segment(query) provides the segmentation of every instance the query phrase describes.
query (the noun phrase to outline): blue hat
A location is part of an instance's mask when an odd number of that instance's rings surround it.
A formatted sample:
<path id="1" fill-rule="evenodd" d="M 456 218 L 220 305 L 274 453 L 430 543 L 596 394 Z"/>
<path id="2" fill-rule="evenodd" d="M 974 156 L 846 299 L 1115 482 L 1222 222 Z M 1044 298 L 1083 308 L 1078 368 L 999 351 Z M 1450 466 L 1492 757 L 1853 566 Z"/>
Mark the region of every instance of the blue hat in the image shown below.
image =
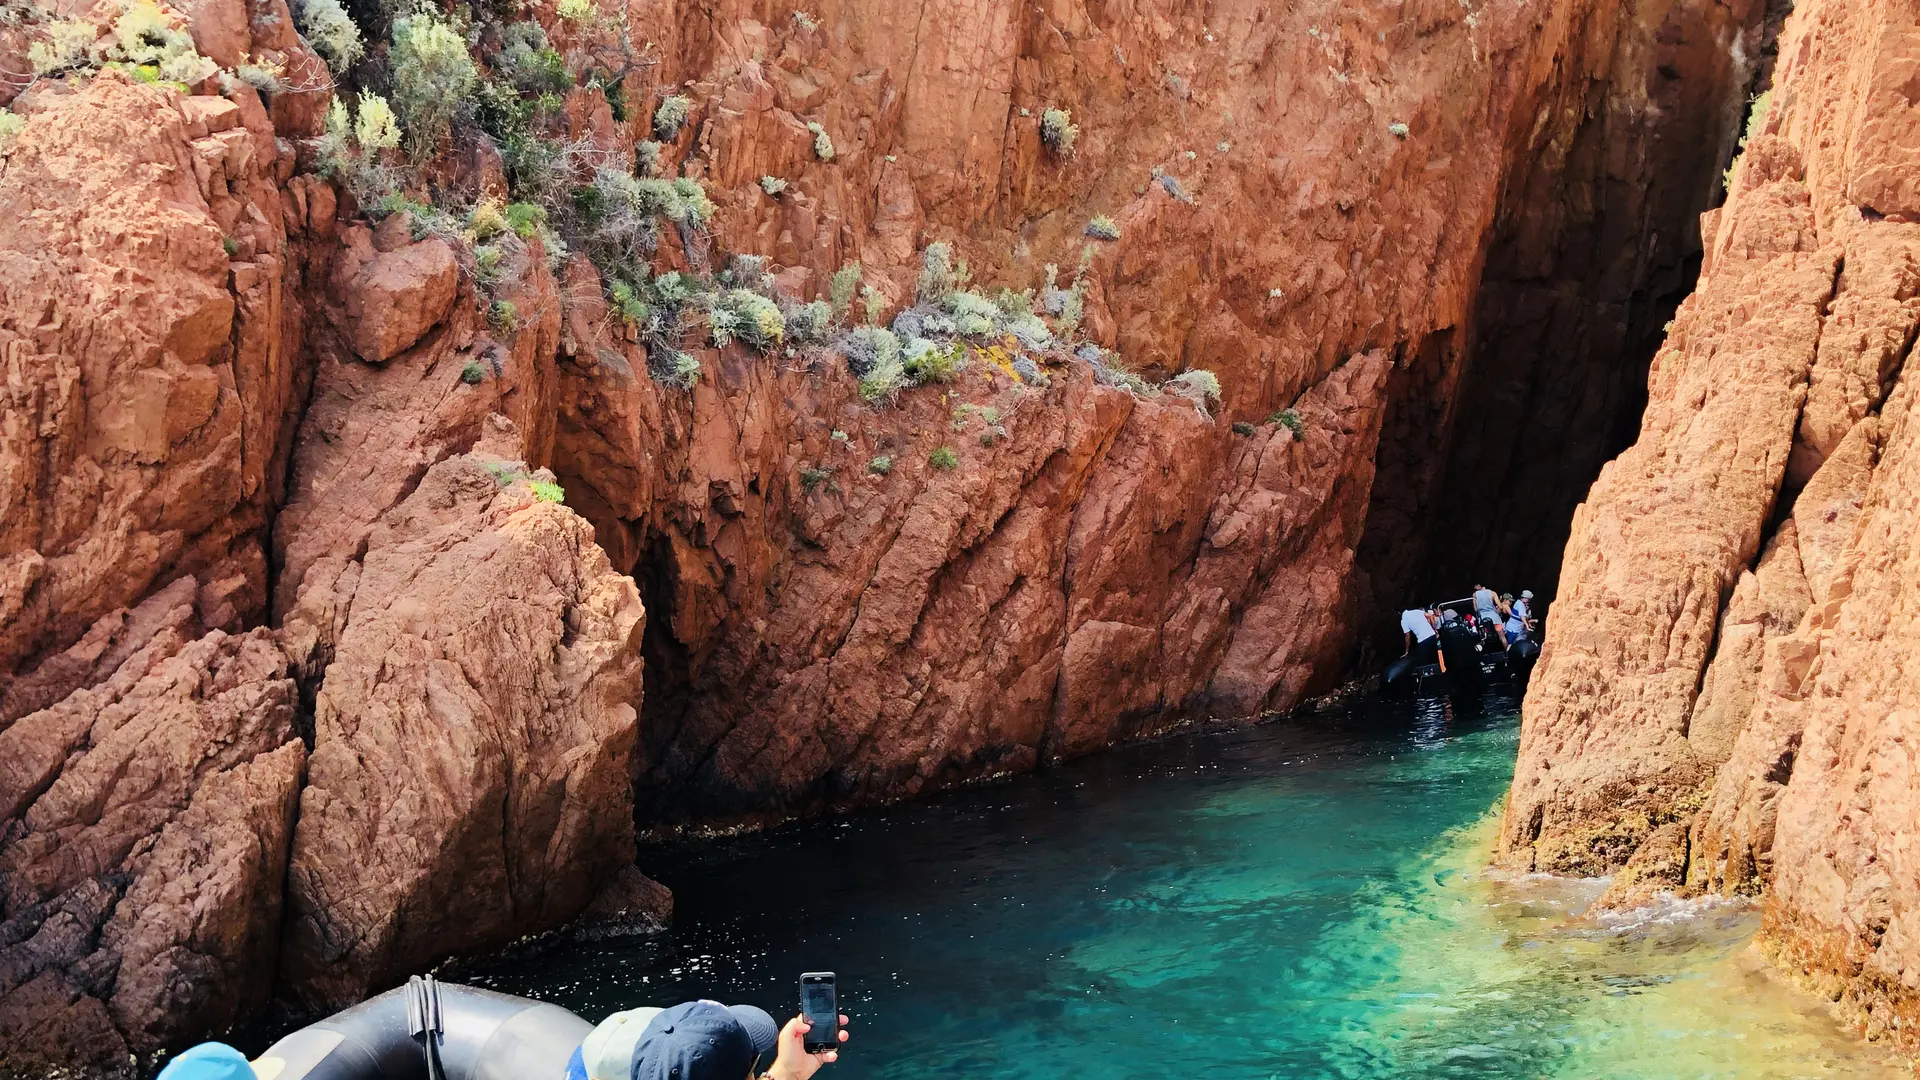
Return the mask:
<path id="1" fill-rule="evenodd" d="M 649 1022 L 635 1046 L 629 1080 L 744 1080 L 759 1058 L 775 1050 L 779 1030 L 767 1013 L 751 1006 L 728 1007 L 712 1000 L 684 1003 L 662 1011 Z"/>
<path id="2" fill-rule="evenodd" d="M 234 1048 L 223 1043 L 211 1042 L 201 1044 L 184 1052 L 167 1065 L 156 1080 L 255 1080 L 255 1074 L 246 1057 Z"/>

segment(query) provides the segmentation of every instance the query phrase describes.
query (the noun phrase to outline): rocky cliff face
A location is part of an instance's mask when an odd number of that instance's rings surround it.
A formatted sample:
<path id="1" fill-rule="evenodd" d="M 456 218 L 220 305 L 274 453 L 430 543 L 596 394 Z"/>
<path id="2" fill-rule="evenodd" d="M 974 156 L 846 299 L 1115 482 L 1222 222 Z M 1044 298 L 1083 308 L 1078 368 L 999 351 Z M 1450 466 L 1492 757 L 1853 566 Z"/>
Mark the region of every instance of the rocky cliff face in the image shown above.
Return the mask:
<path id="1" fill-rule="evenodd" d="M 1521 756 L 1501 838 L 1506 861 L 1540 870 L 1589 873 L 1627 866 L 1614 894 L 1624 904 L 1656 888 L 1766 893 L 1768 950 L 1835 1000 L 1868 1033 L 1913 1050 L 1920 977 L 1913 922 L 1920 895 L 1910 854 L 1916 829 L 1906 716 L 1912 711 L 1913 372 L 1906 365 L 1920 317 L 1913 146 L 1920 133 L 1910 94 L 1920 27 L 1911 13 L 1848 0 L 1799 4 L 1786 26 L 1771 95 L 1750 126 L 1727 204 L 1703 219 L 1708 248 L 1699 291 L 1685 302 L 1653 367 L 1640 441 L 1605 469 L 1574 519 L 1553 626 L 1525 706 Z"/>
<path id="2" fill-rule="evenodd" d="M 464 207 L 506 189 L 499 146 L 472 128 L 403 173 L 410 205 L 379 205 L 317 171 L 328 85 L 283 3 L 198 0 L 178 13 L 200 55 L 254 77 L 209 76 L 181 91 L 127 67 L 41 78 L 11 102 L 24 124 L 0 157 L 0 617 L 0 1043 L 10 1063 L 82 1058 L 98 1069 L 227 1023 L 271 996 L 335 1006 L 457 950 L 481 949 L 646 895 L 628 873 L 633 831 L 751 821 L 912 795 L 1090 750 L 1192 718 L 1238 719 L 1289 706 L 1340 677 L 1363 624 L 1424 576 L 1430 517 L 1451 471 L 1494 520 L 1579 471 L 1532 480 L 1493 464 L 1509 427 L 1460 407 L 1463 381 L 1542 387 L 1518 425 L 1556 425 L 1573 386 L 1632 404 L 1637 340 L 1688 271 L 1689 242 L 1667 229 L 1708 198 L 1697 151 L 1730 131 L 1764 11 L 1701 3 L 1621 12 L 1582 5 L 1154 6 L 650 5 L 540 21 L 572 88 L 541 101 L 576 159 L 635 161 L 702 186 L 718 210 L 666 238 L 644 272 L 704 278 L 738 252 L 764 255 L 783 296 L 812 299 L 854 258 L 882 321 L 912 301 L 923 249 L 949 242 L 982 286 L 1038 287 L 1048 264 L 1079 268 L 1080 338 L 1104 359 L 975 343 L 958 378 L 870 403 L 834 348 L 687 347 L 691 389 L 657 375 L 656 353 L 590 256 L 533 227 L 491 251 L 423 199 Z M 1527 318 L 1554 342 L 1624 319 L 1570 368 L 1492 345 Z M 390 85 L 384 8 L 358 5 L 375 53 L 351 78 L 361 90 Z M 1218 399 L 1113 379 L 1113 355 L 1151 382 L 1196 367 L 1219 376 Z M 1590 275 L 1559 255 L 1599 234 L 1611 270 L 1591 306 L 1569 297 Z M 1568 442 L 1577 460 L 1599 460 L 1616 407 L 1600 404 Z M 1791 604 L 1757 586 L 1749 621 L 1763 639 Z M 1069 153 L 1040 130 L 1048 109 L 1069 109 L 1080 133 Z M 0 32 L 0 62 L 45 32 L 31 19 Z M 501 27 L 481 19 L 470 46 L 495 64 Z M 685 124 L 652 122 L 669 95 L 685 101 Z M 1118 241 L 1083 236 L 1093 215 L 1111 215 Z M 1609 193 L 1672 176 L 1644 200 Z"/>

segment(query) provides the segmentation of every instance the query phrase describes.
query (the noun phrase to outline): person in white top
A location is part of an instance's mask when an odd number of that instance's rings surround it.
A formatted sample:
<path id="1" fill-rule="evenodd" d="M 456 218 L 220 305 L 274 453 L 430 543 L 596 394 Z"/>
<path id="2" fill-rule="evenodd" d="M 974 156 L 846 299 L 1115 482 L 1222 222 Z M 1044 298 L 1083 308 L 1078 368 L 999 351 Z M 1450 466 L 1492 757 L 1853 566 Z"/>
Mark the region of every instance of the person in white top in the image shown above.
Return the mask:
<path id="1" fill-rule="evenodd" d="M 1437 631 L 1433 617 L 1429 612 L 1419 608 L 1410 608 L 1403 611 L 1401 618 L 1405 648 L 1403 655 L 1413 652 L 1417 647 L 1422 653 L 1421 662 L 1428 662 L 1428 653 L 1439 660 L 1441 670 L 1445 672 L 1445 662 L 1438 649 Z"/>

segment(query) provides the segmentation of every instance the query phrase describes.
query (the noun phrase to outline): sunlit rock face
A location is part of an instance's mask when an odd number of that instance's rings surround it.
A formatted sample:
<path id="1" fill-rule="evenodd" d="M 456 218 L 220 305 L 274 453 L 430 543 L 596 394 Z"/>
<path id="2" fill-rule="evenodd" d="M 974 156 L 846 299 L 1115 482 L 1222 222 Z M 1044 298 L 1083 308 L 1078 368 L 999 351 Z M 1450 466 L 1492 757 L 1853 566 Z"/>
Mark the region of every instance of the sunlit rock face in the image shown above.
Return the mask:
<path id="1" fill-rule="evenodd" d="M 1867 2 L 1799 5 L 1786 23 L 1770 96 L 1751 124 L 1726 203 L 1703 220 L 1707 247 L 1699 291 L 1684 303 L 1652 368 L 1647 412 L 1637 443 L 1606 467 L 1574 518 L 1553 624 L 1526 703 L 1520 759 L 1502 833 L 1503 860 L 1535 869 L 1594 874 L 1625 864 L 1634 883 L 1620 902 L 1663 889 L 1766 893 L 1768 952 L 1835 1002 L 1865 1032 L 1911 1050 L 1916 1012 L 1916 815 L 1909 752 L 1915 622 L 1913 382 L 1905 366 L 1920 316 L 1913 147 L 1920 135 L 1906 97 L 1920 23 Z"/>

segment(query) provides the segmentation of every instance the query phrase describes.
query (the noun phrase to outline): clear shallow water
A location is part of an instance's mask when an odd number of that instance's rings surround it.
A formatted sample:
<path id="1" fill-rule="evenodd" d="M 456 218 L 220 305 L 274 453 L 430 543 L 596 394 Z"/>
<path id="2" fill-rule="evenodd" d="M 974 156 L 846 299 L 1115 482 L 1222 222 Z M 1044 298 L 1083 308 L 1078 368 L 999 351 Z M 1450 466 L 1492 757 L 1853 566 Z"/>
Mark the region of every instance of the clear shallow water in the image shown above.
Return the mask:
<path id="1" fill-rule="evenodd" d="M 1456 716 L 1445 702 L 1367 702 L 1346 713 L 1136 747 L 938 801 L 642 858 L 677 893 L 677 926 L 661 938 L 569 947 L 529 959 L 501 959 L 452 974 L 463 980 L 561 1003 L 594 1020 L 617 1008 L 711 996 L 791 1013 L 800 970 L 836 969 L 855 1039 L 827 1080 L 976 1076 L 1005 1080 L 1370 1077 L 1895 1077 L 1909 1075 L 1840 1032 L 1816 1004 L 1771 979 L 1746 944 L 1755 916 L 1736 906 L 1682 906 L 1603 924 L 1577 917 L 1599 884 L 1493 877 L 1482 871 L 1518 740 L 1512 702 Z"/>

